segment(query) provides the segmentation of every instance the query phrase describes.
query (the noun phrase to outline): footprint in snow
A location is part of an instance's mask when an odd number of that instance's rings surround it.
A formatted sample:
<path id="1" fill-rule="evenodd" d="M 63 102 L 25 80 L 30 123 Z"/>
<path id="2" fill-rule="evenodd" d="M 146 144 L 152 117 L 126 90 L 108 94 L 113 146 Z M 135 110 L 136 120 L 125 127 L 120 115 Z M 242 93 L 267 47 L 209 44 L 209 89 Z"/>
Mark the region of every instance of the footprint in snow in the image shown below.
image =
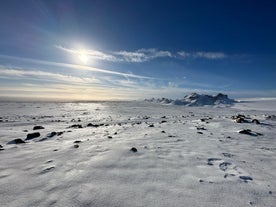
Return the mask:
<path id="1" fill-rule="evenodd" d="M 249 176 L 236 166 L 232 163 L 227 161 L 225 161 L 219 158 L 209 158 L 207 161 L 207 165 L 208 165 L 212 166 L 225 173 L 223 177 L 226 179 L 230 179 L 232 180 L 234 178 L 239 180 L 240 181 L 247 183 L 250 181 L 253 181 L 253 178 Z M 234 155 L 232 155 L 228 153 L 224 153 L 222 154 L 226 157 L 230 157 Z"/>

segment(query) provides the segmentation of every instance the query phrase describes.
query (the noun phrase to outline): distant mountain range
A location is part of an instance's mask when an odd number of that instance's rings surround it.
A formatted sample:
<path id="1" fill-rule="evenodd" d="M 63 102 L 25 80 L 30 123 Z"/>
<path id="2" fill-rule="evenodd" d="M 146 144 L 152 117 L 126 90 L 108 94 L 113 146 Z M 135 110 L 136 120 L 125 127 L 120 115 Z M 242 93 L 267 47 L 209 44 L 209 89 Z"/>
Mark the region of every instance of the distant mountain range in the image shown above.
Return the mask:
<path id="1" fill-rule="evenodd" d="M 234 99 L 231 99 L 227 97 L 229 96 L 221 93 L 220 93 L 215 96 L 208 95 L 202 94 L 202 95 L 195 93 L 191 93 L 190 95 L 186 95 L 183 99 L 176 99 L 176 100 L 165 98 L 159 98 L 157 99 L 153 98 L 149 99 L 145 99 L 145 101 L 155 103 L 165 104 L 172 105 L 176 105 L 195 106 L 216 105 L 231 105 L 236 102 Z"/>

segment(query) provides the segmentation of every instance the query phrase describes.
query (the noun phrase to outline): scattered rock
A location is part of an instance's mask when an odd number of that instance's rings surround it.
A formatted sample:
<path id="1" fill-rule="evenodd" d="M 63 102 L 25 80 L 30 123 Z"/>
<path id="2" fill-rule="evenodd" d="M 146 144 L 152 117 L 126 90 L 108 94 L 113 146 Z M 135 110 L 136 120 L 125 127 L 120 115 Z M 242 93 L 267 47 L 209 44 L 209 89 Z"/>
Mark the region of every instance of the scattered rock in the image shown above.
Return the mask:
<path id="1" fill-rule="evenodd" d="M 233 163 L 227 162 L 223 162 L 219 164 L 219 166 L 220 170 L 225 171 L 229 168 L 227 167 Z"/>
<path id="2" fill-rule="evenodd" d="M 70 126 L 68 127 L 70 128 L 83 128 L 82 125 L 78 124 L 74 124 Z"/>
<path id="3" fill-rule="evenodd" d="M 58 133 L 56 132 L 52 132 L 48 134 L 47 137 L 52 137 L 56 135 Z"/>
<path id="4" fill-rule="evenodd" d="M 35 126 L 34 125 L 33 130 L 35 130 L 46 129 L 42 126 Z"/>
<path id="5" fill-rule="evenodd" d="M 0 144 L 0 148 L 3 148 L 2 144 L 1 146 Z"/>
<path id="6" fill-rule="evenodd" d="M 161 133 L 167 133 L 165 131 L 161 131 Z"/>
<path id="7" fill-rule="evenodd" d="M 196 132 L 199 134 L 203 134 L 204 133 L 200 131 Z"/>
<path id="8" fill-rule="evenodd" d="M 107 138 L 112 139 L 113 137 L 112 136 L 108 136 Z"/>
<path id="9" fill-rule="evenodd" d="M 252 123 L 259 124 L 260 124 L 260 121 L 256 119 L 254 119 L 253 118 Z"/>
<path id="10" fill-rule="evenodd" d="M 203 127 L 196 127 L 197 130 L 207 130 Z"/>
<path id="11" fill-rule="evenodd" d="M 86 126 L 89 127 L 97 127 L 104 126 L 104 124 L 94 124 L 90 123 Z"/>
<path id="12" fill-rule="evenodd" d="M 219 158 L 209 158 L 207 162 L 208 165 L 214 165 L 213 162 L 222 160 Z"/>
<path id="13" fill-rule="evenodd" d="M 244 134 L 252 136 L 260 136 L 258 135 L 262 136 L 263 134 L 256 132 L 254 132 L 249 129 L 243 129 L 245 130 L 240 130 L 239 132 L 240 134 Z"/>
<path id="14" fill-rule="evenodd" d="M 134 152 L 134 153 L 138 151 L 137 148 L 133 147 L 129 150 L 133 152 Z"/>
<path id="15" fill-rule="evenodd" d="M 36 133 L 31 133 L 27 134 L 27 136 L 25 140 L 28 140 L 36 138 L 40 136 L 40 133 L 38 132 L 34 132 Z"/>
<path id="16" fill-rule="evenodd" d="M 40 173 L 42 174 L 47 173 L 56 168 L 53 166 L 51 167 L 49 167 L 45 169 Z"/>
<path id="17" fill-rule="evenodd" d="M 150 125 L 147 126 L 149 127 L 154 127 L 154 124 L 150 124 Z"/>
<path id="18" fill-rule="evenodd" d="M 59 136 L 63 134 L 65 132 L 57 132 L 57 136 Z M 69 130 L 68 132 L 70 132 Z"/>
<path id="19" fill-rule="evenodd" d="M 269 191 L 270 196 L 272 193 L 272 191 Z"/>
<path id="20" fill-rule="evenodd" d="M 160 123 L 160 124 L 168 122 L 166 120 L 162 120 Z"/>
<path id="21" fill-rule="evenodd" d="M 79 148 L 79 145 L 75 144 L 77 145 L 72 146 L 75 148 Z"/>
<path id="22" fill-rule="evenodd" d="M 11 141 L 6 144 L 18 144 L 27 143 L 21 139 L 15 139 Z"/>
<path id="23" fill-rule="evenodd" d="M 23 130 L 23 132 L 28 132 L 28 130 Z"/>
<path id="24" fill-rule="evenodd" d="M 199 181 L 200 183 L 204 182 L 204 180 L 200 179 Z"/>
<path id="25" fill-rule="evenodd" d="M 271 120 L 275 121 L 276 119 L 276 115 L 270 115 L 266 116 L 267 121 L 268 120 Z"/>
<path id="26" fill-rule="evenodd" d="M 77 140 L 72 143 L 81 143 L 83 141 Z"/>
<path id="27" fill-rule="evenodd" d="M 239 176 L 240 179 L 247 183 L 248 181 L 252 181 L 254 179 L 252 177 L 248 176 Z"/>
<path id="28" fill-rule="evenodd" d="M 233 154 L 227 153 L 222 153 L 224 157 L 230 157 L 228 158 L 235 156 Z"/>
<path id="29" fill-rule="evenodd" d="M 117 135 L 117 132 L 115 132 L 114 135 Z"/>

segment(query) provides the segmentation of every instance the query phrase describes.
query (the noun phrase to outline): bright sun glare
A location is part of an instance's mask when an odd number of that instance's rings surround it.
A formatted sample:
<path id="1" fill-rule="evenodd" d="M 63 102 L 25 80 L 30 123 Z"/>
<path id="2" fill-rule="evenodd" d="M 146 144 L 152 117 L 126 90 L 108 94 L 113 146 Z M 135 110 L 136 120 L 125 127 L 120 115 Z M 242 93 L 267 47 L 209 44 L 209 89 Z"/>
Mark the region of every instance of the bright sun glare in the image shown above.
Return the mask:
<path id="1" fill-rule="evenodd" d="M 79 60 L 82 64 L 87 64 L 89 60 L 89 56 L 85 50 L 79 50 L 77 54 L 77 56 Z"/>

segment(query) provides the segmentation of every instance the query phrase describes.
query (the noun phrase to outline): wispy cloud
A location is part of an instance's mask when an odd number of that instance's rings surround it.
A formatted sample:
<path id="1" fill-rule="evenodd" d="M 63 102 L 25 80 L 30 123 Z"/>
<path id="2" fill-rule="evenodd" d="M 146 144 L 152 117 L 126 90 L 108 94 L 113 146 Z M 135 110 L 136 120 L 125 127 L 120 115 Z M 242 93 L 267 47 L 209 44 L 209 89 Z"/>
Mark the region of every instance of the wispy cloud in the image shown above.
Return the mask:
<path id="1" fill-rule="evenodd" d="M 199 58 L 212 59 L 210 60 L 215 59 L 223 59 L 227 57 L 228 56 L 224 53 L 220 52 L 206 52 L 202 51 L 198 52 L 189 52 L 182 51 L 178 52 L 178 55 L 182 57 L 183 58 Z"/>
<path id="2" fill-rule="evenodd" d="M 63 51 L 76 55 L 81 55 L 85 54 L 85 55 L 89 56 L 94 59 L 104 60 L 113 62 L 117 62 L 121 61 L 121 60 L 111 54 L 109 54 L 96 50 L 78 49 L 74 49 L 68 48 L 58 45 L 57 45 L 54 47 Z"/>
<path id="3" fill-rule="evenodd" d="M 137 62 L 135 63 L 144 62 L 157 58 L 166 57 L 172 57 L 172 56 L 171 52 L 167 51 L 158 50 L 154 48 L 146 49 L 141 49 L 134 51 L 127 51 L 123 50 L 119 51 L 114 51 L 104 52 L 96 50 L 84 49 L 77 49 L 67 48 L 59 45 L 55 45 L 56 48 L 69 53 L 76 55 L 81 55 L 83 54 L 88 56 L 93 59 L 99 60 L 103 60 L 113 62 Z"/>
<path id="4" fill-rule="evenodd" d="M 227 57 L 226 53 L 218 52 L 203 52 L 205 51 L 192 52 L 180 51 L 175 54 L 172 52 L 164 50 L 159 50 L 155 48 L 144 48 L 133 51 L 128 51 L 124 50 L 118 51 L 111 51 L 105 52 L 96 50 L 78 49 L 67 48 L 59 45 L 54 46 L 61 50 L 75 55 L 79 55 L 84 54 L 88 56 L 92 59 L 98 60 L 102 60 L 112 62 L 125 62 L 140 63 L 149 61 L 154 59 L 161 58 L 179 58 L 177 57 L 186 58 L 203 58 L 211 60 L 218 59 L 222 59 Z"/>
<path id="5" fill-rule="evenodd" d="M 171 52 L 167 51 L 158 50 L 154 48 L 149 48 L 151 49 L 140 49 L 136 51 L 132 52 L 128 51 L 124 51 L 114 52 L 112 53 L 116 55 L 121 59 L 127 62 L 144 62 L 157 58 L 172 57 L 172 56 Z"/>
<path id="6" fill-rule="evenodd" d="M 13 79 L 34 80 L 43 80 L 43 82 L 59 82 L 74 84 L 80 84 L 84 85 L 93 83 L 94 84 L 98 83 L 99 85 L 100 81 L 99 80 L 95 78 L 83 77 L 79 77 L 67 75 L 60 74 L 58 73 L 54 73 L 36 70 L 28 70 L 8 69 L 4 69 L 3 66 L 0 66 L 0 78 L 9 79 L 9 80 Z"/>
<path id="7" fill-rule="evenodd" d="M 156 78 L 144 76 L 127 73 L 120 72 L 104 69 L 87 66 L 74 64 L 63 63 L 47 61 L 34 59 L 17 57 L 4 55 L 0 55 L 0 57 L 13 60 L 17 60 L 26 62 L 31 63 L 40 64 L 50 66 L 54 66 L 64 68 L 69 68 L 77 70 L 85 70 L 93 72 L 108 74 L 126 77 L 142 79 L 154 79 Z"/>

